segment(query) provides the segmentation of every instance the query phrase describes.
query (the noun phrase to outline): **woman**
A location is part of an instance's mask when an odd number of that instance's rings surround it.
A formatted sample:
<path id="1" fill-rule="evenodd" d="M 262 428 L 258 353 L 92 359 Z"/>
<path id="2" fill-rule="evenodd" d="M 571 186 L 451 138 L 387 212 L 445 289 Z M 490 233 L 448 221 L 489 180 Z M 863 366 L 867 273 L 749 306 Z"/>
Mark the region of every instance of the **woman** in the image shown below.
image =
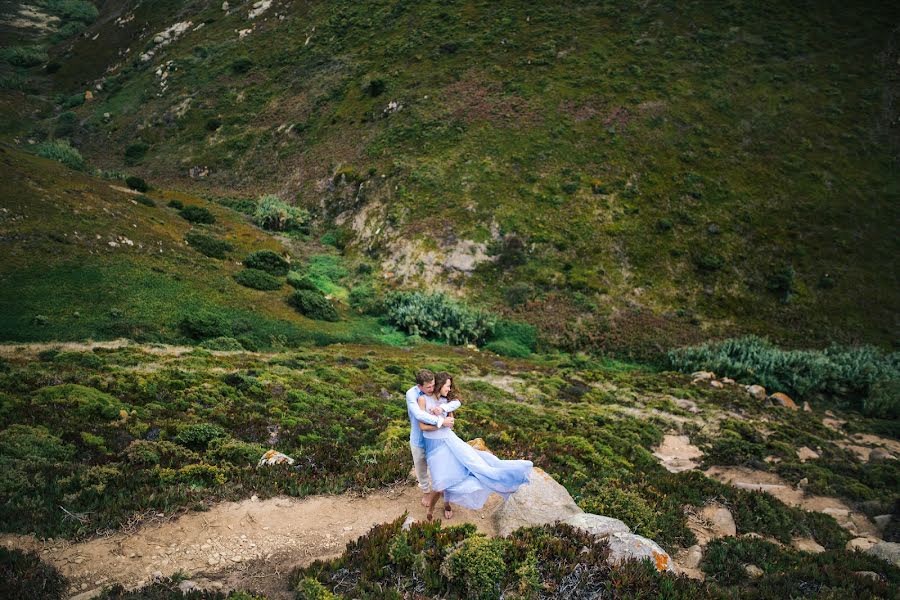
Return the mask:
<path id="1" fill-rule="evenodd" d="M 433 519 L 433 509 L 442 494 L 445 500 L 444 511 L 445 520 L 452 518 L 451 502 L 472 509 L 480 509 L 491 493 L 497 493 L 506 498 L 527 482 L 533 465 L 529 460 L 500 460 L 489 452 L 476 450 L 461 439 L 449 428 L 437 428 L 431 425 L 420 423 L 425 440 L 426 458 L 431 475 L 433 492 L 428 508 L 428 520 Z M 452 379 L 447 372 L 436 373 L 434 396 L 424 395 L 419 397 L 418 402 L 423 411 L 444 413 L 455 410 L 460 404 L 456 397 Z"/>

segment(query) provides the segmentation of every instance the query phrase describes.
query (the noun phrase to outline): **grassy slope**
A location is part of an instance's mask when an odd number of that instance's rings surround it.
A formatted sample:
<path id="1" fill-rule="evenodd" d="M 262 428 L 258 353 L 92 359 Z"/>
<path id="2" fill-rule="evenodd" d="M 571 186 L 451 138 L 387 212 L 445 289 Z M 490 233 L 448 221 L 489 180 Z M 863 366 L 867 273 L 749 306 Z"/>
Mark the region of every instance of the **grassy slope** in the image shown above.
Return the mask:
<path id="1" fill-rule="evenodd" d="M 181 18 L 206 25 L 160 52 L 150 65 L 125 62 L 109 92 L 79 111 L 84 125 L 75 137 L 98 165 L 120 167 L 124 146 L 140 138 L 152 146 L 139 170 L 152 178 L 183 182 L 188 166 L 210 166 L 211 176 L 197 185 L 234 193 L 277 192 L 323 210 L 325 219 L 353 205 L 359 183 L 365 182 L 362 202 L 381 203 L 382 234 L 367 242 L 370 253 L 383 252 L 392 236 L 437 225 L 450 220 L 456 237 L 486 241 L 491 224 L 526 241 L 525 263 L 499 272 L 489 267 L 470 281 L 480 298 L 501 306 L 503 290 L 515 282 L 530 284 L 533 301 L 522 313 L 567 345 L 642 345 L 641 328 L 663 330 L 663 346 L 721 332 L 756 331 L 793 344 L 864 340 L 885 343 L 896 338 L 897 275 L 886 267 L 900 248 L 891 232 L 897 221 L 898 180 L 884 125 L 892 117 L 886 101 L 894 70 L 889 38 L 896 15 L 880 3 L 733 3 L 567 4 L 539 8 L 514 2 L 421 3 L 412 8 L 390 2 L 278 3 L 253 23 L 245 19 L 249 4 L 226 16 L 216 3 L 194 2 L 165 20 L 141 6 L 125 29 L 144 31 L 129 56 L 149 48 L 151 35 Z M 111 60 L 109 45 L 78 39 L 59 73 L 60 83 L 91 82 Z M 787 305 L 766 288 L 772 277 L 789 266 L 795 270 L 794 297 Z M 321 184 L 339 168 L 350 173 L 344 189 L 322 192 Z M 374 98 L 365 88 L 372 79 L 384 80 L 386 91 Z M 174 61 L 161 95 L 157 66 Z M 403 109 L 386 117 L 382 112 L 390 99 L 403 103 Z M 190 96 L 192 102 L 180 118 L 172 109 Z M 238 57 L 252 61 L 247 73 L 234 70 Z M 112 23 L 97 30 L 116 45 Z M 253 32 L 240 41 L 234 31 L 253 25 Z M 210 117 L 223 124 L 215 133 L 205 129 Z M 721 265 L 710 272 L 698 264 Z"/>
<path id="2" fill-rule="evenodd" d="M 298 315 L 284 301 L 291 289 L 286 284 L 280 291 L 262 292 L 240 286 L 231 277 L 241 269 L 239 261 L 250 251 L 269 249 L 283 252 L 281 243 L 249 223 L 242 215 L 185 194 L 149 192 L 156 204 L 153 208 L 135 202 L 136 195 L 113 189 L 108 182 L 66 169 L 63 165 L 0 146 L 6 183 L 0 195 L 0 241 L 4 258 L 0 271 L 0 337 L 3 341 L 104 339 L 122 336 L 138 339 L 175 341 L 185 339 L 177 326 L 183 316 L 205 310 L 219 314 L 233 326 L 230 335 L 247 335 L 260 345 L 269 345 L 274 335 L 295 343 L 380 336 L 379 324 L 365 318 L 334 324 L 311 321 Z M 193 225 L 198 230 L 230 242 L 234 248 L 225 261 L 208 258 L 186 244 L 183 237 L 193 226 L 166 204 L 171 199 L 208 207 L 218 220 L 214 225 Z"/>

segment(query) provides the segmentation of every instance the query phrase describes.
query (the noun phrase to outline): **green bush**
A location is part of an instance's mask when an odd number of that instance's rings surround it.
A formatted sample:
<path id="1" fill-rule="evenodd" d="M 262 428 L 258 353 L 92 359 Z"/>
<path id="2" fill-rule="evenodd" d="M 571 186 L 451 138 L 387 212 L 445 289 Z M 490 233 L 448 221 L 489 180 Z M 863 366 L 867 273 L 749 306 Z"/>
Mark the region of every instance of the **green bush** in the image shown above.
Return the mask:
<path id="1" fill-rule="evenodd" d="M 173 199 L 168 202 L 167 206 L 174 209 L 178 210 L 182 210 L 184 207 L 183 203 L 179 200 Z"/>
<path id="2" fill-rule="evenodd" d="M 726 376 L 745 383 L 758 383 L 773 391 L 781 391 L 800 397 L 815 393 L 825 394 L 842 399 L 855 408 L 866 410 L 866 399 L 874 392 L 897 384 L 890 383 L 900 380 L 900 353 L 883 351 L 871 346 L 851 347 L 832 347 L 826 350 L 782 350 L 755 335 L 669 351 L 668 362 L 673 369 L 688 373 L 698 370 L 710 370 L 722 377 Z M 882 410 L 870 401 L 869 410 Z"/>
<path id="3" fill-rule="evenodd" d="M 85 102 L 85 93 L 76 93 L 62 99 L 60 103 L 64 108 L 72 108 L 82 106 Z"/>
<path id="4" fill-rule="evenodd" d="M 216 220 L 214 216 L 207 208 L 194 205 L 188 205 L 179 211 L 179 215 L 186 220 L 192 223 L 203 224 L 210 224 L 215 223 Z"/>
<path id="5" fill-rule="evenodd" d="M 143 193 L 144 192 L 148 191 L 149 187 L 143 178 L 135 176 L 130 176 L 126 178 L 125 183 L 129 188 Z"/>
<path id="6" fill-rule="evenodd" d="M 77 123 L 77 115 L 73 112 L 67 111 L 60 114 L 56 121 L 56 125 L 54 129 L 54 137 L 59 138 L 67 137 L 71 136 Z"/>
<path id="7" fill-rule="evenodd" d="M 501 339 L 488 342 L 484 347 L 485 349 L 500 355 L 513 358 L 525 358 L 531 355 L 531 351 L 527 348 L 514 340 L 506 339 Z"/>
<path id="8" fill-rule="evenodd" d="M 66 593 L 68 586 L 66 578 L 53 566 L 42 561 L 35 552 L 25 552 L 0 546 L 0 597 L 10 599 L 33 600 L 53 600 L 68 597 Z"/>
<path id="9" fill-rule="evenodd" d="M 495 325 L 492 334 L 492 340 L 509 340 L 530 351 L 534 351 L 537 345 L 537 330 L 534 326 L 524 323 L 506 320 L 499 320 Z"/>
<path id="10" fill-rule="evenodd" d="M 465 538 L 447 557 L 445 568 L 451 581 L 460 582 L 466 591 L 466 597 L 478 600 L 499 600 L 501 588 L 506 572 L 504 554 L 509 544 L 508 540 L 476 536 Z"/>
<path id="11" fill-rule="evenodd" d="M 60 162 L 73 169 L 81 171 L 85 169 L 85 162 L 79 151 L 71 146 L 66 140 L 54 140 L 40 143 L 35 147 L 35 151 L 39 156 Z"/>
<path id="12" fill-rule="evenodd" d="M 340 597 L 332 593 L 320 583 L 311 577 L 306 577 L 299 581 L 295 588 L 296 594 L 296 600 L 339 600 Z"/>
<path id="13" fill-rule="evenodd" d="M 495 322 L 494 316 L 486 312 L 472 309 L 444 294 L 424 294 L 420 292 L 398 292 L 388 297 L 385 303 L 388 320 L 395 326 L 411 335 L 418 335 L 429 338 L 444 340 L 452 344 L 480 343 L 492 332 Z"/>
<path id="14" fill-rule="evenodd" d="M 137 202 L 145 206 L 151 207 L 155 207 L 156 205 L 155 201 L 147 196 L 142 194 L 136 198 Z"/>
<path id="15" fill-rule="evenodd" d="M 289 271 L 287 274 L 287 283 L 296 289 L 301 290 L 319 291 L 315 283 L 306 275 L 296 271 Z"/>
<path id="16" fill-rule="evenodd" d="M 290 265 L 287 260 L 275 252 L 270 250 L 262 250 L 253 252 L 244 259 L 243 265 L 249 269 L 257 269 L 279 277 L 287 275 Z"/>
<path id="17" fill-rule="evenodd" d="M 214 439 L 227 437 L 227 432 L 220 426 L 208 423 L 199 423 L 181 427 L 175 437 L 174 441 L 193 450 L 203 450 Z"/>
<path id="18" fill-rule="evenodd" d="M 3 60 L 11 65 L 18 67 L 29 68 L 46 62 L 48 58 L 46 51 L 42 48 L 33 46 L 15 46 L 6 48 L 2 52 L 2 56 Z"/>
<path id="19" fill-rule="evenodd" d="M 202 348 L 210 350 L 227 351 L 242 351 L 244 348 L 240 341 L 232 337 L 218 337 L 203 341 L 199 346 Z"/>
<path id="20" fill-rule="evenodd" d="M 237 466 L 255 466 L 268 449 L 268 447 L 258 444 L 245 442 L 228 437 L 219 437 L 209 440 L 206 456 L 215 462 L 219 462 L 228 463 Z"/>
<path id="21" fill-rule="evenodd" d="M 219 259 L 224 259 L 228 253 L 234 249 L 233 245 L 224 240 L 192 230 L 187 233 L 185 238 L 189 245 L 193 248 L 206 256 Z"/>
<path id="22" fill-rule="evenodd" d="M 99 14 L 97 9 L 92 3 L 87 0 L 39 0 L 35 2 L 49 13 L 60 17 L 65 21 L 77 21 L 85 24 L 89 24 L 94 22 Z"/>
<path id="23" fill-rule="evenodd" d="M 304 209 L 290 205 L 273 195 L 263 195 L 258 202 L 253 217 L 255 223 L 264 229 L 276 231 L 284 231 L 300 229 L 306 226 L 309 220 L 309 213 Z"/>
<path id="24" fill-rule="evenodd" d="M 119 418 L 121 410 L 127 410 L 127 406 L 116 398 L 108 394 L 92 388 L 76 384 L 65 384 L 61 385 L 42 388 L 35 393 L 34 400 L 35 405 L 54 405 L 69 411 L 85 419 L 100 419 L 109 421 Z"/>
<path id="25" fill-rule="evenodd" d="M 659 532 L 655 511 L 640 495 L 630 490 L 614 487 L 608 483 L 591 482 L 584 488 L 583 497 L 579 504 L 586 512 L 607 516 L 619 519 L 628 525 L 635 533 L 653 539 Z"/>
<path id="26" fill-rule="evenodd" d="M 263 291 L 270 291 L 280 289 L 284 283 L 279 278 L 275 277 L 264 271 L 252 268 L 247 268 L 235 274 L 234 278 L 237 283 L 246 287 Z"/>
<path id="27" fill-rule="evenodd" d="M 127 146 L 124 153 L 125 165 L 133 165 L 139 163 L 145 156 L 149 149 L 149 145 L 143 142 L 137 142 Z"/>
<path id="28" fill-rule="evenodd" d="M 248 72 L 252 68 L 254 63 L 250 58 L 246 57 L 240 57 L 232 61 L 230 65 L 231 71 L 237 74 L 242 74 Z"/>
<path id="29" fill-rule="evenodd" d="M 863 413 L 873 417 L 887 419 L 900 419 L 900 378 L 895 378 L 891 379 L 883 379 L 875 382 L 871 385 L 868 396 L 863 399 L 862 408 Z"/>
<path id="30" fill-rule="evenodd" d="M 297 290 L 288 298 L 288 303 L 300 313 L 309 318 L 317 320 L 332 321 L 337 321 L 339 318 L 336 310 L 329 300 L 319 292 L 308 290 Z"/>
<path id="31" fill-rule="evenodd" d="M 231 336 L 232 331 L 229 323 L 222 315 L 206 310 L 202 310 L 184 315 L 179 322 L 179 329 L 186 335 L 191 338 L 201 340 L 212 338 L 225 337 Z"/>
<path id="32" fill-rule="evenodd" d="M 0 459 L 25 461 L 34 466 L 43 466 L 68 463 L 75 457 L 75 449 L 72 445 L 65 443 L 58 437 L 52 434 L 43 426 L 32 426 L 20 424 L 15 424 L 0 432 Z"/>

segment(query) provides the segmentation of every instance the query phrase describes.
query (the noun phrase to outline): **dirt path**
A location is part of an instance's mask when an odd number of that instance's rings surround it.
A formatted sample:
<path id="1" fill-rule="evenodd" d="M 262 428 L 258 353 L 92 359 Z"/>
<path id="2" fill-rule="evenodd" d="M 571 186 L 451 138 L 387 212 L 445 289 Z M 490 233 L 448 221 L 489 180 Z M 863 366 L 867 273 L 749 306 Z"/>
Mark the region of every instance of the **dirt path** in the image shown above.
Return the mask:
<path id="1" fill-rule="evenodd" d="M 122 533 L 78 543 L 57 540 L 44 542 L 29 536 L 1 535 L 0 545 L 38 552 L 44 560 L 55 566 L 73 583 L 69 593 L 88 597 L 102 587 L 120 583 L 128 587 L 137 587 L 151 579 L 155 572 L 167 577 L 179 572 L 214 589 L 255 589 L 272 598 L 293 598 L 285 579 L 293 567 L 341 554 L 347 543 L 367 533 L 374 525 L 395 520 L 407 511 L 414 520 L 424 520 L 426 511 L 420 502 L 421 496 L 416 486 L 403 486 L 361 497 L 335 496 L 314 496 L 298 500 L 286 497 L 222 503 L 205 512 L 188 513 L 170 522 L 143 528 L 129 535 Z M 469 522 L 489 536 L 495 532 L 489 515 L 500 499 L 494 495 L 482 511 L 471 511 L 457 507 L 448 525 Z"/>
<path id="2" fill-rule="evenodd" d="M 96 348 L 115 349 L 130 347 L 137 349 L 149 354 L 165 356 L 178 356 L 195 350 L 199 348 L 194 346 L 181 346 L 165 344 L 145 344 L 134 342 L 125 338 L 105 341 L 71 342 L 54 341 L 50 342 L 29 342 L 0 344 L 0 357 L 16 357 L 37 355 L 41 351 L 53 349 L 65 352 L 84 352 L 91 351 Z M 252 354 L 258 356 L 273 356 L 273 353 L 241 351 L 206 350 L 217 356 L 240 354 Z"/>

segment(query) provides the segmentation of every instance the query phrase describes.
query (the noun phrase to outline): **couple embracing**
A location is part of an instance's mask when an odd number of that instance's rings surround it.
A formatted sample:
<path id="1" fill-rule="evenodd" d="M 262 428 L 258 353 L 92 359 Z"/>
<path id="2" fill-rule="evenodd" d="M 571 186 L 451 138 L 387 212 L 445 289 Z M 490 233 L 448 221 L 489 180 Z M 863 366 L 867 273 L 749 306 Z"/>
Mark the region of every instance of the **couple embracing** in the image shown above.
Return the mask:
<path id="1" fill-rule="evenodd" d="M 528 460 L 500 460 L 489 452 L 477 450 L 459 438 L 452 430 L 455 423 L 454 412 L 462 406 L 450 375 L 444 372 L 436 374 L 424 368 L 416 374 L 416 385 L 406 392 L 406 402 L 411 425 L 410 444 L 417 479 L 423 494 L 422 504 L 428 508 L 427 517 L 429 521 L 433 519 L 434 508 L 442 495 L 444 499 L 444 519 L 452 519 L 452 503 L 472 509 L 480 509 L 491 493 L 497 493 L 506 498 L 527 482 L 533 465 Z"/>

